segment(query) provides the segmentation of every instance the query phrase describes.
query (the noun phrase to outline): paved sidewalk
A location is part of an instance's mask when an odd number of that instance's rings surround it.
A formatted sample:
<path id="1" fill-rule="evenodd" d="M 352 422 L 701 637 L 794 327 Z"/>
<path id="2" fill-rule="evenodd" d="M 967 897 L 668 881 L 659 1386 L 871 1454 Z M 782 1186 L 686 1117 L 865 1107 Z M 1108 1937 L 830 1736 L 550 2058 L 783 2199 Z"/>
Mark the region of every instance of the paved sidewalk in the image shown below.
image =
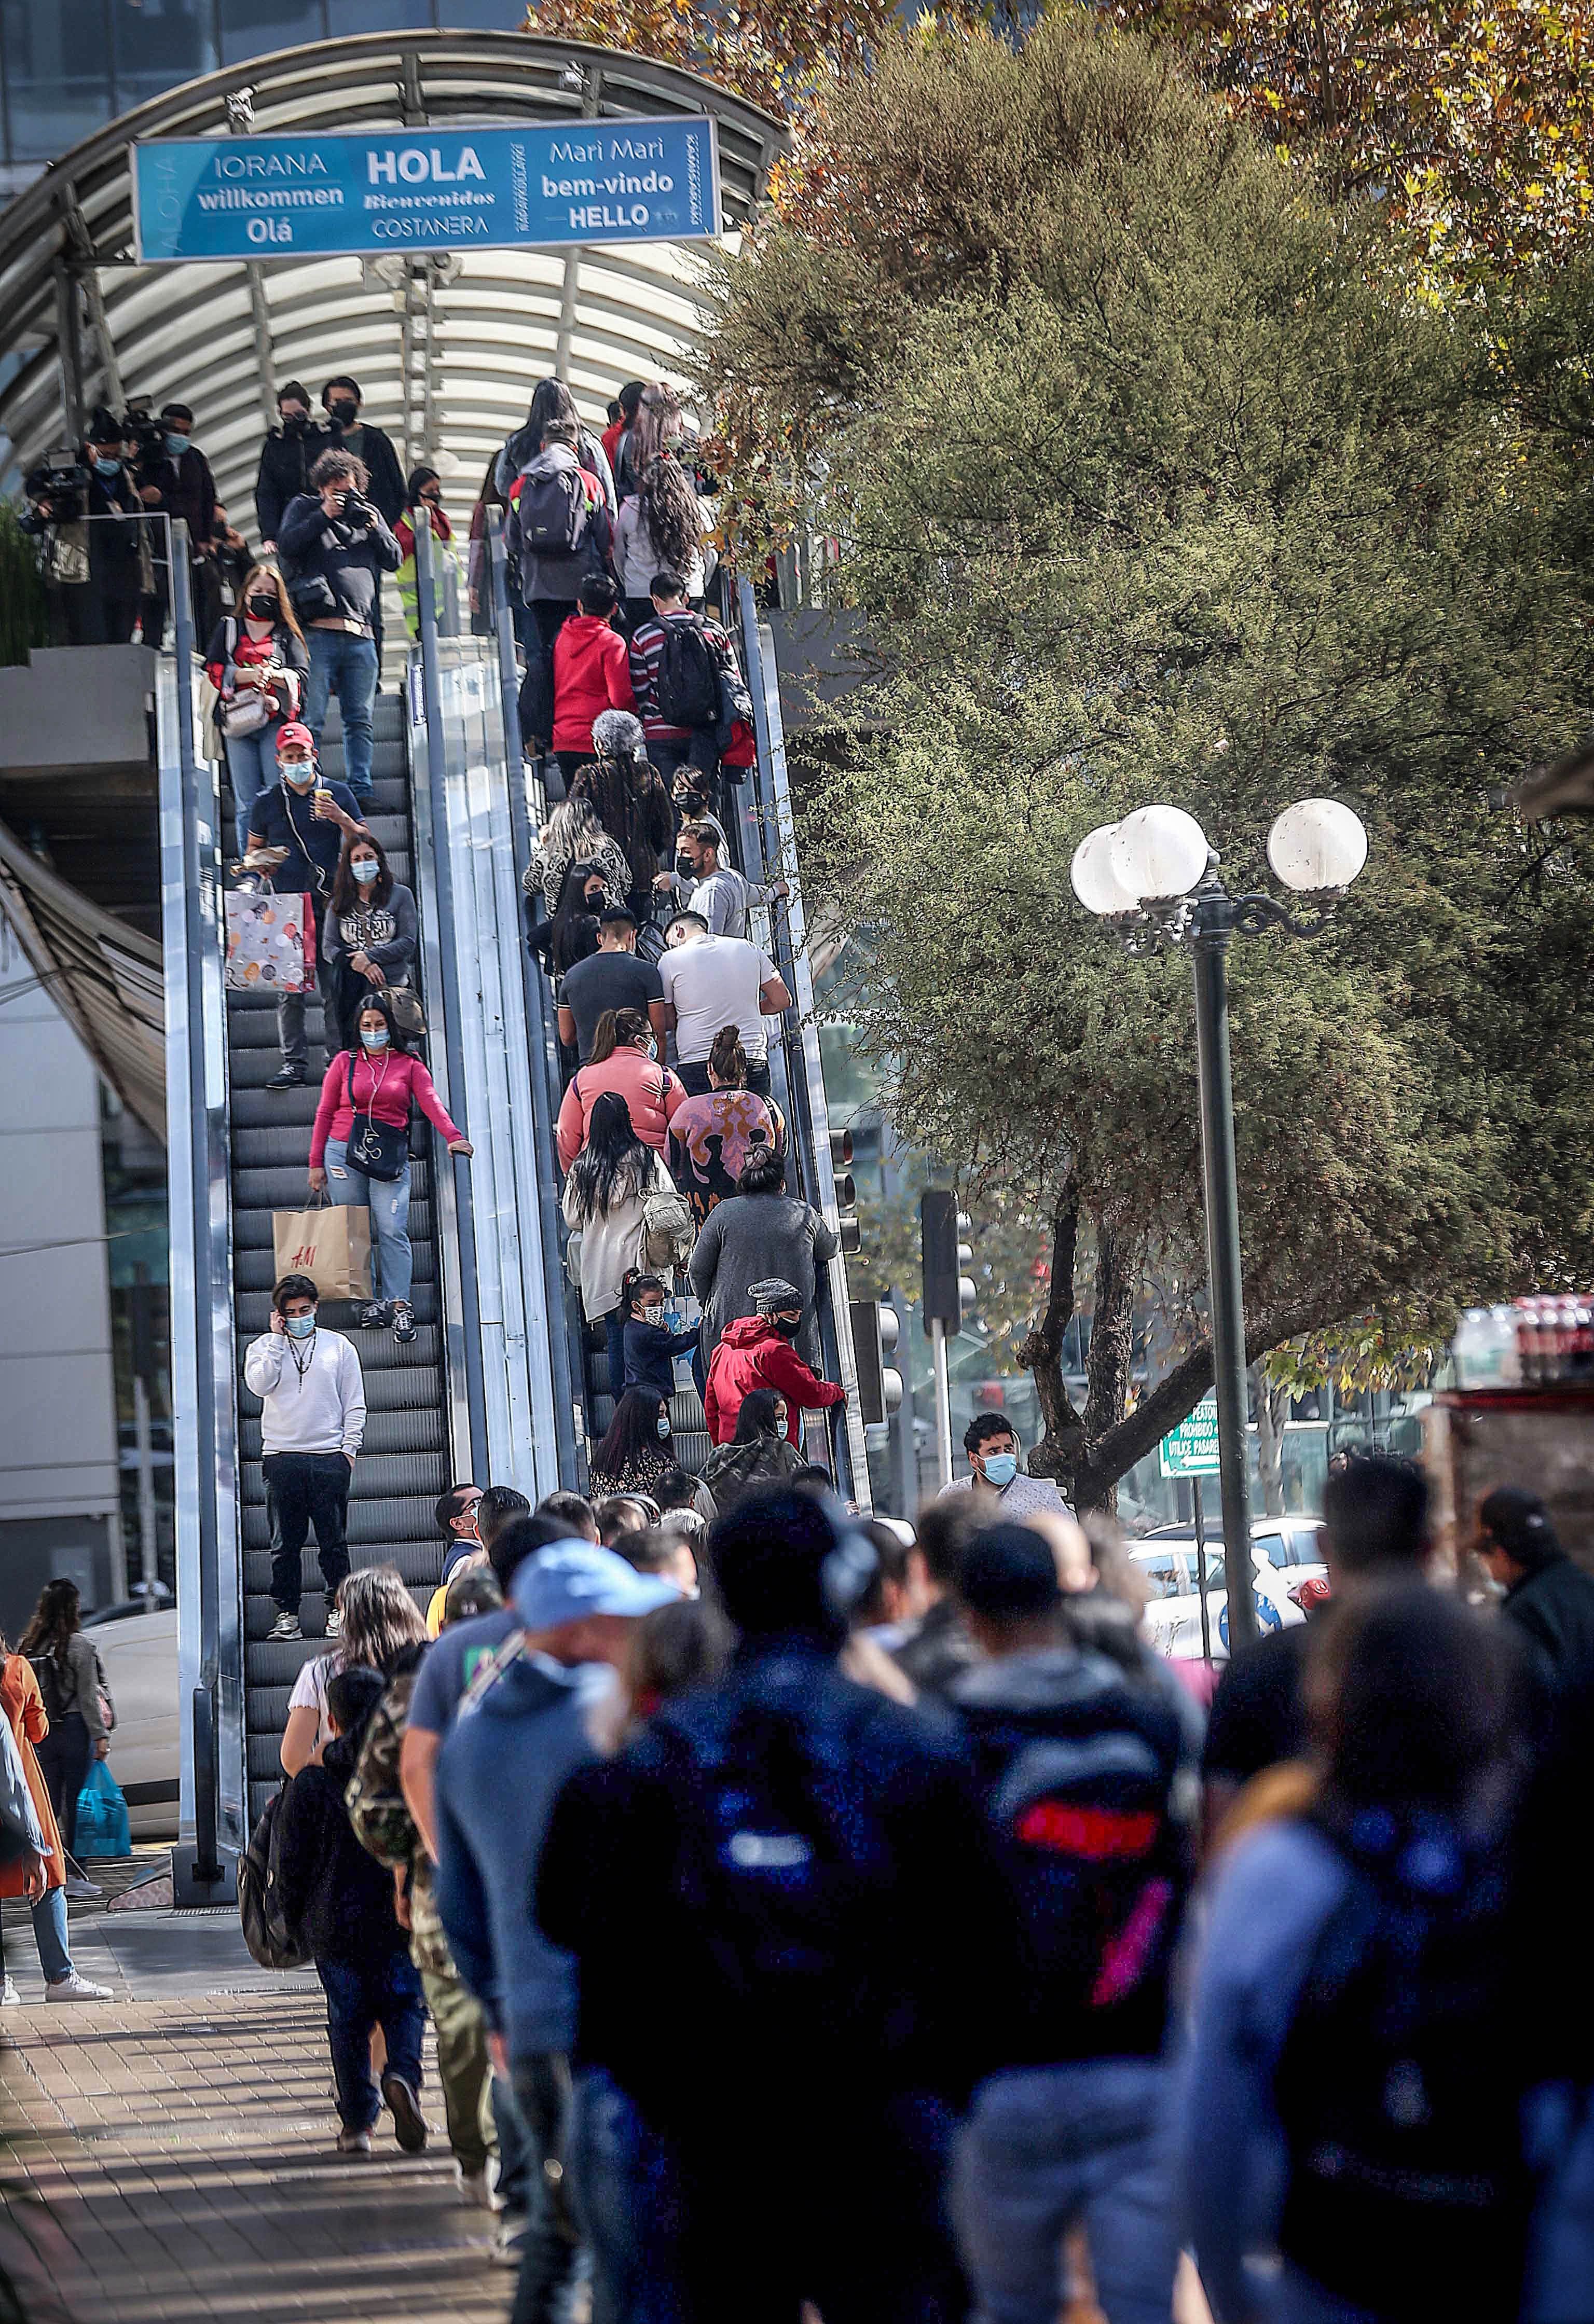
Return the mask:
<path id="1" fill-rule="evenodd" d="M 385 2115 L 371 2161 L 338 2159 L 323 1998 L 297 1978 L 264 1991 L 161 1994 L 95 2005 L 7 2008 L 0 2029 L 0 2124 L 8 2143 L 0 2168 L 10 2188 L 43 2199 L 60 2232 L 50 2263 L 75 2324 L 180 2324 L 303 2316 L 318 2324 L 503 2324 L 514 2278 L 489 2260 L 492 2218 L 458 2205 L 428 2040 L 426 2105 L 436 2144 L 420 2158 L 400 2156 Z M 13 2203 L 13 2220 L 27 2221 L 30 2206 Z"/>

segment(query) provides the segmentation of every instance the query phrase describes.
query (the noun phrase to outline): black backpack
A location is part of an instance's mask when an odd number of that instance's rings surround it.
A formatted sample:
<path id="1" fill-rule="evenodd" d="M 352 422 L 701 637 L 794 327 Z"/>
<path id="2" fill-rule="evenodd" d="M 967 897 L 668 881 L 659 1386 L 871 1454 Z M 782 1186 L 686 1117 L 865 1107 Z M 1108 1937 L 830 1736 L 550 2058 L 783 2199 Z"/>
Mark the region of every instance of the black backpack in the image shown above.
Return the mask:
<path id="1" fill-rule="evenodd" d="M 530 467 L 520 477 L 515 497 L 519 551 L 537 556 L 572 556 L 585 542 L 590 523 L 585 481 L 579 468 L 550 466 L 534 474 Z"/>
<path id="2" fill-rule="evenodd" d="M 1292 2161 L 1279 2240 L 1284 2255 L 1328 2290 L 1390 2319 L 1425 2324 L 1437 2316 L 1515 2316 L 1530 2199 L 1519 2125 L 1524 2077 L 1506 1941 L 1506 1886 L 1502 1861 L 1438 1826 L 1394 1837 L 1377 1856 L 1329 1835 L 1354 1868 L 1350 1890 L 1321 1934 L 1275 2074 L 1275 2097 Z"/>
<path id="3" fill-rule="evenodd" d="M 860 1787 L 849 1738 L 820 1734 L 795 1709 L 754 1702 L 732 1708 L 726 1728 L 712 1740 L 697 1732 L 687 1739 L 692 1766 L 676 1807 L 677 1848 L 674 1899 L 687 1950 L 701 1963 L 700 2010 L 731 2061 L 775 2048 L 811 2071 L 826 2058 L 849 2057 L 881 2034 L 868 1993 L 867 1961 L 876 1956 L 865 1932 L 876 1921 L 880 1960 L 891 1957 L 893 1855 L 888 1839 Z"/>
<path id="4" fill-rule="evenodd" d="M 60 1663 L 51 1652 L 29 1655 L 28 1659 L 37 1679 L 46 1716 L 52 1726 L 56 1726 L 72 1711 L 79 1708 L 76 1679 L 70 1667 Z"/>
<path id="5" fill-rule="evenodd" d="M 672 616 L 663 621 L 663 649 L 655 682 L 655 698 L 659 718 L 669 726 L 716 731 L 719 724 L 719 665 L 696 617 Z"/>
<path id="6" fill-rule="evenodd" d="M 285 1792 L 278 1791 L 268 1801 L 237 1868 L 237 1893 L 240 1921 L 246 1945 L 253 1959 L 263 1968 L 286 1971 L 301 1967 L 310 1957 L 285 1920 L 278 1896 L 280 1810 Z"/>
<path id="7" fill-rule="evenodd" d="M 1050 2019 L 1078 2013 L 1087 2048 L 1093 2021 L 1103 2038 L 1112 2013 L 1140 2003 L 1161 2012 L 1186 1883 L 1184 1838 L 1169 1812 L 1173 1768 L 1165 1755 L 1132 1725 L 1104 1725 L 1095 1732 L 1036 1738 L 1020 1747 L 988 1798 L 988 1812 L 1018 1910 L 1029 1964 Z"/>

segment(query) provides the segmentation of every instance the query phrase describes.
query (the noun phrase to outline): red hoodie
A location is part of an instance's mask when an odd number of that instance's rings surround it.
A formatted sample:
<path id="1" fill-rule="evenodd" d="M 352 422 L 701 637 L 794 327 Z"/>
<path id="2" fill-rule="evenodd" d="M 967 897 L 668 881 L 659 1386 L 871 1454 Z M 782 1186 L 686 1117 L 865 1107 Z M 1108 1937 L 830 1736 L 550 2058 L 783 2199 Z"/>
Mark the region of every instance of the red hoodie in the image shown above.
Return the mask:
<path id="1" fill-rule="evenodd" d="M 592 728 L 596 718 L 607 709 L 635 710 L 626 644 L 602 616 L 578 613 L 566 621 L 560 630 L 553 650 L 554 716 L 552 748 L 557 752 L 592 752 Z"/>
<path id="2" fill-rule="evenodd" d="M 792 1446 L 801 1446 L 801 1409 L 823 1409 L 845 1401 L 845 1388 L 820 1380 L 765 1316 L 741 1318 L 727 1326 L 711 1357 L 703 1403 L 710 1440 L 717 1445 L 731 1442 L 743 1399 L 755 1388 L 768 1388 L 785 1398 L 788 1409 L 787 1437 Z"/>

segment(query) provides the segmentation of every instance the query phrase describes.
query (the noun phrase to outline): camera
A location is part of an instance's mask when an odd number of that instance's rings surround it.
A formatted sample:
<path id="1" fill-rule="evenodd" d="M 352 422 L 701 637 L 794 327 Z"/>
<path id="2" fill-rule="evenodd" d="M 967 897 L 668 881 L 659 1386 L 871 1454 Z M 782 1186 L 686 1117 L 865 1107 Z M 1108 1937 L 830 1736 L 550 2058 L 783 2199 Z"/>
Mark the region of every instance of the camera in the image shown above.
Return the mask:
<path id="1" fill-rule="evenodd" d="M 121 422 L 125 440 L 133 447 L 132 460 L 134 466 L 142 468 L 163 463 L 166 457 L 164 428 L 152 411 L 152 398 L 130 398 Z"/>
<path id="2" fill-rule="evenodd" d="M 23 484 L 26 496 L 49 521 L 59 523 L 72 522 L 85 514 L 87 503 L 85 496 L 89 481 L 88 472 L 70 448 L 51 451 L 27 476 Z"/>

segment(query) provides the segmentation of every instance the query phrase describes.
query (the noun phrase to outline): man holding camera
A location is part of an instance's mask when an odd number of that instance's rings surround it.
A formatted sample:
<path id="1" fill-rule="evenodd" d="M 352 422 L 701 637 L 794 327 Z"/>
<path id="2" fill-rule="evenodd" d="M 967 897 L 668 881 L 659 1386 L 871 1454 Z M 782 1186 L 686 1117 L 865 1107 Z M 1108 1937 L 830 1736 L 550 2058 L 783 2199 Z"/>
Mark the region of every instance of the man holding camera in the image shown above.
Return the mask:
<path id="1" fill-rule="evenodd" d="M 342 713 L 346 780 L 361 807 L 368 801 L 372 788 L 373 704 L 379 670 L 375 616 L 383 572 L 396 571 L 403 558 L 399 541 L 369 498 L 366 468 L 354 455 L 334 447 L 322 454 L 310 472 L 311 491 L 294 498 L 283 518 L 277 535 L 278 554 L 295 611 L 305 633 L 310 661 L 305 718 L 319 744 L 331 695 L 336 690 Z"/>
<path id="2" fill-rule="evenodd" d="M 69 451 L 53 457 L 27 477 L 24 529 L 40 540 L 40 567 L 59 641 L 71 646 L 129 642 L 138 617 L 144 565 L 139 498 L 127 467 L 123 422 L 103 407 L 95 412 L 79 459 Z"/>

